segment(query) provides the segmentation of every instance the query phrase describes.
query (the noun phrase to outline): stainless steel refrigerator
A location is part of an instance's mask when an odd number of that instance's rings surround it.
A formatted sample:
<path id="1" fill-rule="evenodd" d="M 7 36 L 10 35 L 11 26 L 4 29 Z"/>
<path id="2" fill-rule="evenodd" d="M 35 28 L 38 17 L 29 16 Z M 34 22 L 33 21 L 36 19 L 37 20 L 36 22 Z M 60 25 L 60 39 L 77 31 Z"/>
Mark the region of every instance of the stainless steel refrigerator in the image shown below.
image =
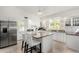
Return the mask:
<path id="1" fill-rule="evenodd" d="M 16 29 L 17 25 L 16 27 L 16 21 L 0 21 L 0 48 L 1 48 L 13 45 L 17 44 L 17 27 Z"/>

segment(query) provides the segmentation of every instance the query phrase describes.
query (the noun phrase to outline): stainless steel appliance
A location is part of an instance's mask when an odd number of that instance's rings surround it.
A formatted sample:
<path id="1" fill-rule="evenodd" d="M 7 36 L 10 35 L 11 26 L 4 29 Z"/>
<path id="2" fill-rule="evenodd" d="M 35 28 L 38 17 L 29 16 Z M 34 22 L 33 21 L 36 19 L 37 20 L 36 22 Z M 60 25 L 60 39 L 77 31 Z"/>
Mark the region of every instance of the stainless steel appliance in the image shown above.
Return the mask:
<path id="1" fill-rule="evenodd" d="M 0 21 L 0 48 L 7 47 L 8 46 L 17 44 L 17 34 L 16 21 Z"/>

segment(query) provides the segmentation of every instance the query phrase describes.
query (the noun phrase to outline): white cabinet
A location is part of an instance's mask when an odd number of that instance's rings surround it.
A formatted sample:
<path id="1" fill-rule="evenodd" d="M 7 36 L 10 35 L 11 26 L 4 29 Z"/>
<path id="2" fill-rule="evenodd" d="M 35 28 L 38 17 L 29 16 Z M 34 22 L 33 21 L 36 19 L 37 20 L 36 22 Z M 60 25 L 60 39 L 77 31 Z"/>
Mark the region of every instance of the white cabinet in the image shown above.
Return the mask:
<path id="1" fill-rule="evenodd" d="M 79 17 L 72 17 L 68 19 L 67 19 L 65 23 L 65 32 L 70 34 L 74 34 L 76 31 L 77 30 L 79 29 Z"/>
<path id="2" fill-rule="evenodd" d="M 42 51 L 43 53 L 52 52 L 53 42 L 53 36 L 51 35 L 47 36 L 42 38 Z"/>
<path id="3" fill-rule="evenodd" d="M 65 26 L 71 26 L 71 19 L 67 19 L 65 23 Z"/>
<path id="4" fill-rule="evenodd" d="M 65 26 L 79 26 L 79 17 L 70 17 L 72 18 L 66 19 Z"/>
<path id="5" fill-rule="evenodd" d="M 58 41 L 65 42 L 66 40 L 65 41 L 66 35 L 66 34 L 62 32 L 54 32 L 53 35 L 54 33 L 53 38 L 53 39 Z"/>
<path id="6" fill-rule="evenodd" d="M 66 35 L 66 44 L 68 47 L 79 51 L 79 36 L 70 35 Z"/>
<path id="7" fill-rule="evenodd" d="M 56 38 L 57 34 L 56 32 L 53 32 L 53 40 L 57 40 L 57 36 Z"/>

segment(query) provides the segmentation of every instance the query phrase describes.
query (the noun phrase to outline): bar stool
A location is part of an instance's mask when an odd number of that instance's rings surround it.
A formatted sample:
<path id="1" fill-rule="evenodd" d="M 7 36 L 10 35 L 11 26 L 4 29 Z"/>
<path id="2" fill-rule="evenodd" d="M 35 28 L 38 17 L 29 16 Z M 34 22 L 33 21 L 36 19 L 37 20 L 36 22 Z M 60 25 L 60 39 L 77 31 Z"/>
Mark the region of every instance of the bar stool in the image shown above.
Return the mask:
<path id="1" fill-rule="evenodd" d="M 22 37 L 22 44 L 21 49 L 25 48 L 24 47 L 25 41 L 25 34 L 23 34 Z"/>
<path id="2" fill-rule="evenodd" d="M 27 51 L 25 52 L 31 52 L 32 53 L 34 49 L 36 51 L 37 48 L 36 47 L 38 44 L 40 46 L 39 51 L 40 54 L 41 52 L 41 42 L 34 40 L 33 41 L 33 36 L 30 34 L 26 33 L 25 36 L 26 42 L 28 43 L 25 43 L 25 47 L 23 48 Z M 27 49 L 26 50 L 26 48 L 27 48 Z"/>
<path id="3" fill-rule="evenodd" d="M 22 38 L 22 44 L 21 48 L 24 52 L 25 54 L 27 47 L 28 49 L 27 38 L 27 37 L 25 33 L 23 33 Z"/>

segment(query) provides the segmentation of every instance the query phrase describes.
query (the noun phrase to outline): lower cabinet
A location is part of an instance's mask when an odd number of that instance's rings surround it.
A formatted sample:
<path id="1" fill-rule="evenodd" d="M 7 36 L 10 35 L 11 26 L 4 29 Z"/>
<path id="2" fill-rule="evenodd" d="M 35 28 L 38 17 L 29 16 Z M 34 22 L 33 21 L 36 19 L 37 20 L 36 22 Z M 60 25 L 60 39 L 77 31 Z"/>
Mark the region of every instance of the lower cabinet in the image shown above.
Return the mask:
<path id="1" fill-rule="evenodd" d="M 42 51 L 43 53 L 52 52 L 53 44 L 53 35 L 48 35 L 50 36 L 43 37 L 42 40 Z"/>
<path id="2" fill-rule="evenodd" d="M 53 39 L 59 41 L 64 42 L 65 44 L 66 40 L 66 34 L 62 32 L 54 32 L 53 35 Z"/>
<path id="3" fill-rule="evenodd" d="M 78 50 L 79 52 L 79 36 L 71 35 L 66 35 L 66 38 L 67 42 L 66 43 L 67 47 L 71 48 L 75 50 Z"/>

